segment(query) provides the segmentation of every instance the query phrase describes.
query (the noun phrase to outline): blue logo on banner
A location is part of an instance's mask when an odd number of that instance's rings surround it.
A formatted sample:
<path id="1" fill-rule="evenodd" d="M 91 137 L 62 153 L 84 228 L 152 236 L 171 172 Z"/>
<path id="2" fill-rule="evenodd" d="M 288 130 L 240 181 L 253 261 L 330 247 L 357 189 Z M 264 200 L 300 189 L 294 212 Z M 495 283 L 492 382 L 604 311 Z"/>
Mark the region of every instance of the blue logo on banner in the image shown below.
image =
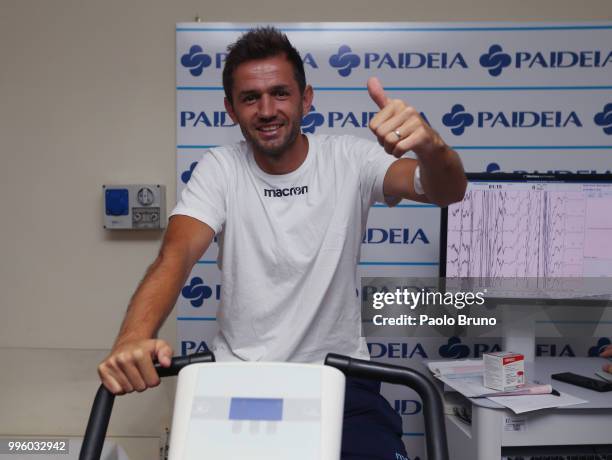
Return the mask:
<path id="1" fill-rule="evenodd" d="M 594 118 L 594 122 L 599 126 L 603 128 L 604 133 L 608 135 L 612 135 L 612 103 L 607 103 L 602 112 L 597 113 Z"/>
<path id="2" fill-rule="evenodd" d="M 306 116 L 304 116 L 301 123 L 302 131 L 306 133 L 314 133 L 317 127 L 323 125 L 325 121 L 325 117 L 320 113 L 316 112 L 316 108 L 312 105 L 310 111 Z"/>
<path id="3" fill-rule="evenodd" d="M 612 345 L 612 343 L 610 339 L 602 337 L 598 341 L 596 345 L 590 348 L 589 347 L 588 356 L 591 357 L 596 357 L 600 355 L 600 354 L 607 346 Z"/>
<path id="4" fill-rule="evenodd" d="M 418 343 L 411 345 L 407 343 L 397 342 L 389 342 L 385 343 L 381 342 L 367 342 L 368 350 L 371 358 L 375 359 L 384 357 L 402 359 L 410 359 L 416 356 L 422 358 L 429 358 L 422 344 Z"/>
<path id="5" fill-rule="evenodd" d="M 572 348 L 570 344 L 560 344 L 540 343 L 536 343 L 536 356 L 539 357 L 545 356 L 554 357 L 576 357 L 575 353 Z"/>
<path id="6" fill-rule="evenodd" d="M 445 114 L 442 118 L 443 124 L 449 128 L 454 135 L 462 135 L 466 128 L 474 124 L 479 128 L 518 128 L 522 129 L 533 128 L 561 128 L 576 127 L 580 128 L 584 126 L 577 113 L 573 111 L 566 113 L 559 111 L 522 111 L 504 112 L 482 111 L 476 112 L 475 116 L 465 111 L 465 107 L 460 104 L 454 104 L 450 112 Z"/>
<path id="7" fill-rule="evenodd" d="M 460 359 L 468 357 L 470 353 L 470 348 L 466 345 L 461 343 L 461 340 L 457 337 L 453 336 L 448 339 L 448 343 L 444 345 L 439 348 L 439 353 L 441 357 L 446 358 L 451 358 Z"/>
<path id="8" fill-rule="evenodd" d="M 194 128 L 199 127 L 206 128 L 219 127 L 230 128 L 236 126 L 227 112 L 223 111 L 218 111 L 208 112 L 202 111 L 198 112 L 186 111 L 180 111 L 180 127 L 192 127 Z"/>
<path id="9" fill-rule="evenodd" d="M 181 63 L 184 67 L 188 68 L 192 76 L 200 76 L 205 68 L 210 66 L 212 62 L 212 58 L 207 54 L 203 53 L 203 49 L 198 45 L 193 45 L 190 49 L 188 53 L 184 54 L 181 58 Z"/>
<path id="10" fill-rule="evenodd" d="M 612 170 L 599 171 L 595 169 L 567 170 L 555 169 L 541 170 L 543 171 L 535 170 L 529 170 L 517 169 L 519 170 L 508 171 L 518 174 L 540 174 L 544 173 L 549 174 L 567 174 L 571 173 L 580 174 L 591 174 L 604 173 L 608 174 L 612 173 Z M 502 169 L 499 163 L 493 162 L 488 164 L 486 168 L 486 172 L 489 173 L 502 172 Z"/>
<path id="11" fill-rule="evenodd" d="M 442 119 L 443 124 L 448 127 L 451 128 L 451 132 L 456 135 L 461 135 L 465 132 L 465 127 L 471 126 L 474 122 L 474 117 L 470 114 L 465 111 L 465 107 L 460 104 L 456 104 L 452 107 L 451 112 L 445 114 Z"/>
<path id="12" fill-rule="evenodd" d="M 400 415 L 414 415 L 418 414 L 422 412 L 422 403 L 417 400 L 394 400 L 394 408 L 396 412 Z"/>
<path id="13" fill-rule="evenodd" d="M 353 111 L 345 112 L 332 111 L 326 112 L 318 112 L 313 105 L 310 112 L 303 117 L 301 124 L 303 132 L 310 133 L 314 133 L 319 126 L 326 126 L 330 128 L 369 128 L 370 121 L 375 116 L 377 112 L 351 112 Z M 425 118 L 424 114 L 421 115 Z"/>
<path id="14" fill-rule="evenodd" d="M 208 346 L 205 341 L 196 342 L 194 341 L 181 341 L 181 355 L 184 356 L 190 354 L 206 352 L 210 351 Z"/>
<path id="15" fill-rule="evenodd" d="M 494 44 L 489 47 L 489 51 L 481 56 L 479 61 L 481 66 L 487 69 L 490 75 L 494 77 L 499 76 L 505 67 L 512 67 L 518 69 L 531 69 L 535 68 L 551 70 L 557 69 L 580 68 L 605 68 L 612 63 L 612 51 L 592 50 L 572 51 L 568 50 L 550 51 L 517 51 L 511 54 L 505 53 L 499 44 Z"/>
<path id="16" fill-rule="evenodd" d="M 193 171 L 197 165 L 197 160 L 196 162 L 192 162 L 188 170 L 185 170 L 181 175 L 181 181 L 186 184 L 190 179 Z"/>
<path id="17" fill-rule="evenodd" d="M 337 54 L 332 55 L 329 60 L 331 66 L 338 69 L 339 76 L 345 77 L 349 76 L 353 68 L 358 67 L 361 61 L 360 58 L 357 54 L 353 53 L 350 47 L 346 45 L 342 45 L 339 49 Z"/>
<path id="18" fill-rule="evenodd" d="M 191 305 L 194 307 L 201 307 L 203 304 L 205 299 L 209 299 L 213 294 L 213 289 L 205 284 L 204 283 L 201 277 L 193 277 L 189 284 L 184 287 L 181 292 L 182 296 L 190 300 Z M 220 285 L 217 285 L 216 290 L 216 298 L 220 299 Z"/>
<path id="19" fill-rule="evenodd" d="M 362 244 L 380 244 L 384 243 L 391 244 L 430 244 L 429 239 L 421 227 L 411 231 L 410 228 L 367 228 L 362 239 Z"/>
<path id="20" fill-rule="evenodd" d="M 494 44 L 489 49 L 488 53 L 482 54 L 479 61 L 482 67 L 487 68 L 490 75 L 495 77 L 499 76 L 504 68 L 510 66 L 512 61 L 511 56 L 503 52 L 502 48 L 499 44 Z"/>
<path id="21" fill-rule="evenodd" d="M 467 70 L 468 66 L 462 54 L 460 53 L 449 54 L 448 52 L 403 52 L 395 53 L 385 52 L 381 53 L 375 52 L 365 52 L 362 57 L 356 53 L 353 53 L 350 47 L 346 45 L 342 45 L 339 49 L 337 54 L 332 55 L 329 60 L 331 66 L 338 69 L 338 73 L 344 77 L 349 76 L 353 68 L 360 66 L 362 62 L 365 69 L 375 68 L 400 69 L 410 70 L 419 69 L 451 69 L 458 66 Z"/>

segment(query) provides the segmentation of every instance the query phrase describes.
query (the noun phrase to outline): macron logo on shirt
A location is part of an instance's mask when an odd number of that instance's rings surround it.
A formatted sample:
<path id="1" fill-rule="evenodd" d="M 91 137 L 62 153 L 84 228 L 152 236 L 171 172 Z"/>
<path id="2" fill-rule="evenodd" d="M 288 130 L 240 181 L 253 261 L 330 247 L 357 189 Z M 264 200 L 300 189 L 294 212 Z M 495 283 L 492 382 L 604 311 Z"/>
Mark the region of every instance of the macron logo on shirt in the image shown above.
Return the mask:
<path id="1" fill-rule="evenodd" d="M 280 189 L 264 189 L 264 197 L 282 197 L 298 195 L 302 195 L 308 193 L 308 186 L 299 186 L 297 187 L 286 188 Z"/>

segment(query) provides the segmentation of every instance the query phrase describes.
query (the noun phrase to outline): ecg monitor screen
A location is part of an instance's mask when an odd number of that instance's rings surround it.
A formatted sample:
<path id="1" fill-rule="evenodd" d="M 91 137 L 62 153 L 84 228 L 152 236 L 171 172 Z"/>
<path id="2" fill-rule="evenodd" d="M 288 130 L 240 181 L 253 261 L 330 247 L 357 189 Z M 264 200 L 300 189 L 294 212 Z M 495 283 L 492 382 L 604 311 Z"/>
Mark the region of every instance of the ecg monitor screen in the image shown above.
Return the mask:
<path id="1" fill-rule="evenodd" d="M 442 215 L 441 275 L 448 277 L 487 278 L 518 278 L 589 277 L 612 276 L 612 175 L 576 175 L 572 174 L 540 175 L 496 174 L 468 174 L 469 185 L 463 201 L 449 206 Z"/>

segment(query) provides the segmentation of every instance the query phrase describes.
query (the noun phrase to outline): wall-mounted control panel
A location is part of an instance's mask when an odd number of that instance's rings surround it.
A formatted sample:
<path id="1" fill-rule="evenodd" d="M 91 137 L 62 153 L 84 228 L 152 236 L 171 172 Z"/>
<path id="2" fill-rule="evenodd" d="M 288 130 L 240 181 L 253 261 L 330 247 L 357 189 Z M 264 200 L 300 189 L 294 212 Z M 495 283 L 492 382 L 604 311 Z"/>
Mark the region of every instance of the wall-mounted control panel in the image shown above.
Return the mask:
<path id="1" fill-rule="evenodd" d="M 166 228 L 166 207 L 165 186 L 157 184 L 131 184 L 129 185 L 103 185 L 104 201 L 104 228 L 111 230 L 119 229 L 126 230 L 157 229 Z"/>

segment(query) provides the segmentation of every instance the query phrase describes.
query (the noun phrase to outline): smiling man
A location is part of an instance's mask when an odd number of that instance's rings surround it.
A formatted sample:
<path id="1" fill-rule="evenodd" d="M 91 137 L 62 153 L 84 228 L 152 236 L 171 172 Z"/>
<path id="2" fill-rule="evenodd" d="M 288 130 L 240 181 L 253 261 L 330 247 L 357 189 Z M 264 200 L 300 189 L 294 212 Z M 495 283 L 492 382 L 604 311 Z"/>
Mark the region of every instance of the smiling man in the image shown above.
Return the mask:
<path id="1" fill-rule="evenodd" d="M 368 349 L 361 332 L 360 302 L 356 294 L 359 284 L 357 272 L 362 236 L 370 207 L 376 201 L 394 204 L 403 198 L 445 205 L 462 198 L 467 183 L 459 158 L 423 120 L 417 110 L 402 101 L 389 99 L 376 78 L 368 80 L 368 93 L 380 109 L 369 125 L 379 143 L 350 136 L 325 136 L 303 135 L 300 130 L 301 118 L 310 111 L 314 89 L 306 84 L 302 59 L 285 35 L 272 28 L 251 30 L 230 46 L 223 74 L 226 110 L 241 129 L 245 140 L 237 144 L 213 149 L 202 157 L 173 212 L 160 253 L 134 295 L 110 355 L 99 366 L 100 379 L 111 392 L 119 394 L 159 384 L 152 362 L 153 358 L 167 366 L 173 350 L 166 342 L 155 339 L 158 329 L 171 310 L 192 267 L 218 234 L 219 240 L 219 263 L 222 273 L 222 295 L 218 318 L 219 331 L 211 346 L 219 360 L 322 362 L 327 353 L 332 352 L 368 359 Z M 406 455 L 401 439 L 401 420 L 379 393 L 380 384 L 359 380 L 347 381 L 342 458 L 397 459 Z M 411 149 L 419 160 L 398 158 Z"/>

